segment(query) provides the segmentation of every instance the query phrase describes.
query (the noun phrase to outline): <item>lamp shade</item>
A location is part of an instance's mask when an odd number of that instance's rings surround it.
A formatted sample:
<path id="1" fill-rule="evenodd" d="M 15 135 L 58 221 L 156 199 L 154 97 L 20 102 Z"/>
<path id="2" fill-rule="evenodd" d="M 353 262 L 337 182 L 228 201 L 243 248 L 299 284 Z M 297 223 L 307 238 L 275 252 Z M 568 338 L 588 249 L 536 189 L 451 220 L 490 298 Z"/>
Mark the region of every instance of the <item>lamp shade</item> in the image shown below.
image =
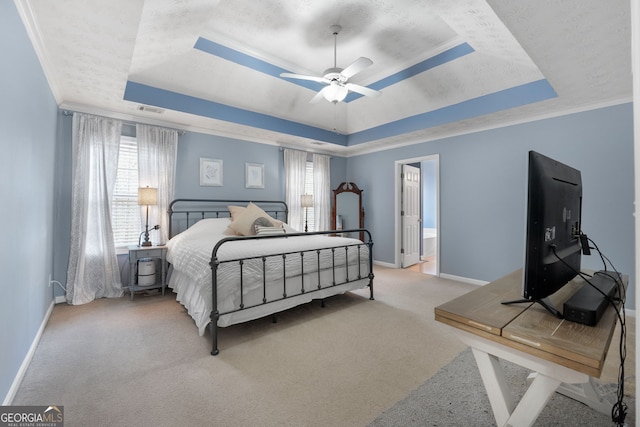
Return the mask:
<path id="1" fill-rule="evenodd" d="M 341 85 L 336 82 L 332 82 L 329 86 L 327 86 L 322 90 L 322 94 L 327 101 L 334 103 L 340 102 L 344 100 L 348 93 L 348 89 L 344 86 Z"/>
<path id="2" fill-rule="evenodd" d="M 158 202 L 158 192 L 157 188 L 143 187 L 139 187 L 138 192 L 138 205 L 156 205 Z"/>
<path id="3" fill-rule="evenodd" d="M 301 207 L 308 208 L 313 207 L 313 195 L 306 194 L 301 196 Z"/>

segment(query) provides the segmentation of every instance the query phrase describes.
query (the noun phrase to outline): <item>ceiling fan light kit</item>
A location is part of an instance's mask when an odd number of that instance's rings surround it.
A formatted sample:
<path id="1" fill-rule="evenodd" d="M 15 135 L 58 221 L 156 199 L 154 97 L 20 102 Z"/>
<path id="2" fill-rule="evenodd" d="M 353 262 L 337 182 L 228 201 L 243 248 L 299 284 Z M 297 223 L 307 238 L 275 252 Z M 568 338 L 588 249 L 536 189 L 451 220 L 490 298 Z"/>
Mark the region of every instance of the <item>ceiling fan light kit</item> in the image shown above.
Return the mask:
<path id="1" fill-rule="evenodd" d="M 347 82 L 351 77 L 373 64 L 369 58 L 361 57 L 344 69 L 337 67 L 337 37 L 342 27 L 338 25 L 332 25 L 331 30 L 334 37 L 334 66 L 325 70 L 322 77 L 303 75 L 291 73 L 281 73 L 280 77 L 315 81 L 327 85 L 316 94 L 309 102 L 313 103 L 323 98 L 335 104 L 344 100 L 350 91 L 354 92 L 367 96 L 380 96 L 381 92 L 362 86 Z"/>
<path id="2" fill-rule="evenodd" d="M 334 82 L 333 82 L 328 86 L 327 86 L 321 90 L 322 95 L 326 100 L 335 104 L 335 103 L 343 101 L 346 97 L 348 93 L 348 89 L 346 87 Z"/>

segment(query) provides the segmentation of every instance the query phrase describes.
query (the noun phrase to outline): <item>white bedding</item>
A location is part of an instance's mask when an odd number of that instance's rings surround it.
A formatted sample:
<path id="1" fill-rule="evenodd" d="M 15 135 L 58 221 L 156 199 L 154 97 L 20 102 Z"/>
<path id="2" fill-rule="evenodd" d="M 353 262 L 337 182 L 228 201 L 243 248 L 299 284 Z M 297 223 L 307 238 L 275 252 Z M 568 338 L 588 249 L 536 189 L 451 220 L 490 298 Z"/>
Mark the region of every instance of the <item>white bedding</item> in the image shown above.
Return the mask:
<path id="1" fill-rule="evenodd" d="M 221 262 L 218 268 L 218 309 L 220 313 L 233 312 L 219 317 L 218 326 L 225 326 L 250 320 L 283 310 L 317 298 L 322 298 L 368 285 L 369 264 L 367 246 L 349 247 L 347 251 L 341 246 L 362 243 L 356 239 L 315 235 L 310 236 L 228 242 L 223 244 L 218 252 L 218 258 Z M 211 269 L 210 264 L 213 247 L 221 239 L 229 236 L 225 232 L 230 222 L 229 218 L 203 219 L 168 242 L 167 258 L 174 270 L 168 285 L 176 291 L 178 301 L 182 303 L 195 321 L 202 336 L 211 311 L 212 290 Z M 304 268 L 304 291 L 316 290 L 320 280 L 324 289 L 264 305 L 260 304 L 263 298 L 263 255 L 268 255 L 302 251 L 309 250 L 302 259 L 298 253 L 285 256 L 266 257 L 267 278 L 266 297 L 269 302 L 282 298 L 286 286 L 287 297 L 301 293 L 301 272 Z M 240 308 L 240 267 L 238 262 L 224 262 L 248 257 L 258 257 L 243 262 L 242 270 L 243 282 L 243 302 L 245 307 L 259 303 L 258 307 L 232 312 Z M 344 282 L 347 271 L 350 283 L 329 287 L 334 281 L 332 266 L 335 262 L 336 268 L 335 283 Z M 320 274 L 318 274 L 318 254 L 316 249 L 339 247 L 332 253 L 331 249 L 320 250 Z M 344 269 L 345 258 L 349 260 L 348 270 Z M 360 276 L 361 280 L 352 281 Z"/>

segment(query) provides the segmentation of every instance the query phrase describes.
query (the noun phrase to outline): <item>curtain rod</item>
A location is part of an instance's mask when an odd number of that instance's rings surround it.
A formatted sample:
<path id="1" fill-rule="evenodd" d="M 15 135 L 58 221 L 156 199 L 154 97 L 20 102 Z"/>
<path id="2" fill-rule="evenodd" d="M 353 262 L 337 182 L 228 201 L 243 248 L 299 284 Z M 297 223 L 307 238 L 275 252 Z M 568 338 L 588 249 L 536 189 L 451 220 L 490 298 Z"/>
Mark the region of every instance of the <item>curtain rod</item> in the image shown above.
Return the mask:
<path id="1" fill-rule="evenodd" d="M 306 155 L 313 154 L 318 154 L 325 155 L 333 159 L 334 155 L 326 151 L 323 151 L 311 149 L 306 149 L 302 147 L 296 147 L 285 145 L 279 145 L 278 147 L 280 152 L 284 152 L 285 149 L 287 149 L 304 152 L 308 154 Z"/>
<path id="2" fill-rule="evenodd" d="M 135 126 L 138 124 L 143 124 L 145 123 L 140 123 L 133 121 L 129 120 L 117 119 L 115 120 L 120 120 L 124 125 Z M 181 130 L 172 128 L 165 126 L 159 126 L 157 127 L 161 127 L 172 130 L 176 130 L 180 136 L 184 135 L 186 132 L 185 130 Z M 73 115 L 74 111 L 67 110 L 66 109 L 61 111 L 64 116 L 69 116 Z M 90 114 L 98 116 L 100 115 L 89 113 L 81 113 L 84 114 Z M 155 125 L 148 125 L 151 126 L 157 126 Z M 106 116 L 101 116 L 104 117 Z"/>

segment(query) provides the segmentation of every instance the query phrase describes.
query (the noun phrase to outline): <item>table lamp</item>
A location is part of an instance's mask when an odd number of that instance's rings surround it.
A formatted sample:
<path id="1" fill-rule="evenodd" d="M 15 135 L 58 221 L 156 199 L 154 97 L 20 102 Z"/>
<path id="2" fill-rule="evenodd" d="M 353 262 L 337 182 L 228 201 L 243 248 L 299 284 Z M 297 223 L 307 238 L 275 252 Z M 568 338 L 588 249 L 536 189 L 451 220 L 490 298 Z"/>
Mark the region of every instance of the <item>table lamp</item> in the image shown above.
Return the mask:
<path id="1" fill-rule="evenodd" d="M 146 206 L 146 219 L 144 237 L 145 235 L 144 241 L 140 246 L 153 246 L 149 239 L 149 229 L 148 225 L 149 217 L 149 205 L 157 205 L 158 199 L 158 192 L 157 188 L 152 188 L 148 187 L 139 187 L 138 192 L 138 204 L 142 206 Z"/>
<path id="2" fill-rule="evenodd" d="M 308 233 L 308 208 L 313 207 L 313 195 L 305 194 L 301 196 L 301 207 L 305 208 L 305 227 L 304 231 Z"/>

